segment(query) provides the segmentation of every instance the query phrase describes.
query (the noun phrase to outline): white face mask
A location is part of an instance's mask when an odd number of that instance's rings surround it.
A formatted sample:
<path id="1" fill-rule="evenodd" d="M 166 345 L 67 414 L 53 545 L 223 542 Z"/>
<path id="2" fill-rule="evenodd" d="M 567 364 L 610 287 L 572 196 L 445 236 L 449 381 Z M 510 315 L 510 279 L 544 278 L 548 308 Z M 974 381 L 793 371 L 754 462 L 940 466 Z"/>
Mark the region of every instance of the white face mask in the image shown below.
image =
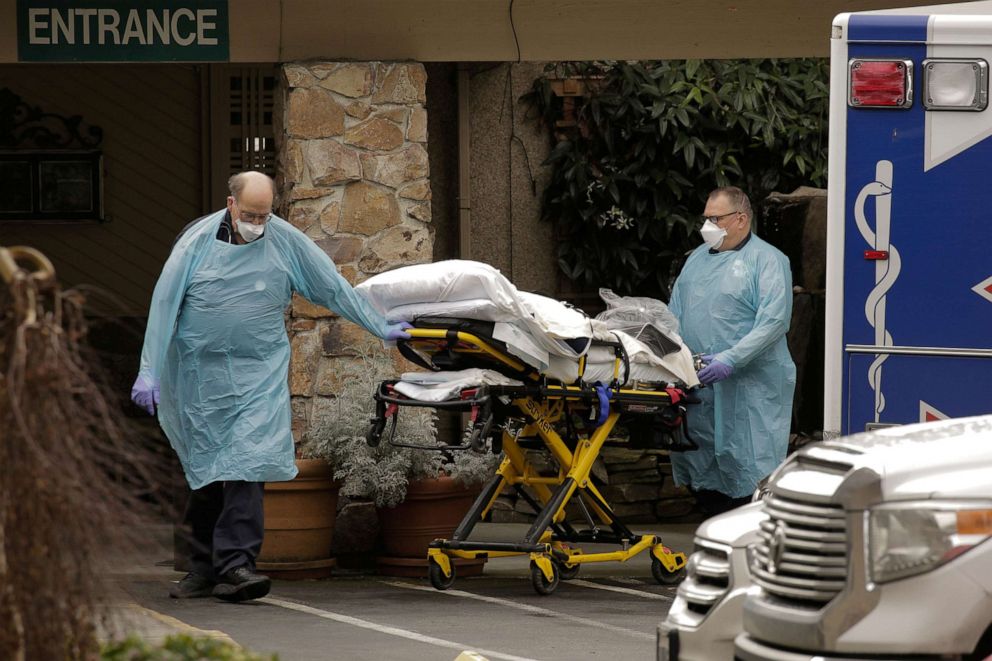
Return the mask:
<path id="1" fill-rule="evenodd" d="M 261 237 L 265 229 L 265 224 L 254 224 L 241 220 L 237 221 L 237 231 L 246 242 L 251 242 Z"/>
<path id="2" fill-rule="evenodd" d="M 700 231 L 704 242 L 713 249 L 718 249 L 723 242 L 728 232 L 711 221 L 706 219 Z"/>

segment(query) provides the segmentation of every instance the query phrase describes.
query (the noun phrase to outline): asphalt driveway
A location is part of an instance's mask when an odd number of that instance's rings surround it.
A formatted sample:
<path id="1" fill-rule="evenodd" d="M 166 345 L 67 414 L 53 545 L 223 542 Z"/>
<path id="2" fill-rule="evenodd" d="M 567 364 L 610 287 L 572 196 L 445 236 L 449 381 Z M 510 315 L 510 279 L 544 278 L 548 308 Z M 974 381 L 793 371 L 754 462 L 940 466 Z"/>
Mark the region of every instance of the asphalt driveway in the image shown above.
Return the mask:
<path id="1" fill-rule="evenodd" d="M 167 598 L 168 585 L 182 576 L 147 559 L 116 579 L 129 600 L 143 611 L 189 631 L 228 637 L 257 653 L 276 653 L 285 661 L 332 659 L 450 660 L 469 649 L 489 659 L 521 659 L 562 660 L 610 658 L 654 659 L 654 631 L 669 609 L 677 588 L 659 585 L 651 579 L 648 553 L 643 553 L 628 562 L 585 565 L 577 579 L 562 583 L 552 596 L 538 596 L 530 585 L 527 557 L 491 560 L 483 576 L 460 579 L 447 591 L 435 591 L 426 580 L 347 575 L 319 581 L 275 581 L 269 597 L 253 603 L 229 604 L 214 599 L 176 600 Z M 636 529 L 660 533 L 665 544 L 678 550 L 691 551 L 692 524 Z M 519 531 L 512 524 L 482 526 L 481 535 L 513 539 Z"/>

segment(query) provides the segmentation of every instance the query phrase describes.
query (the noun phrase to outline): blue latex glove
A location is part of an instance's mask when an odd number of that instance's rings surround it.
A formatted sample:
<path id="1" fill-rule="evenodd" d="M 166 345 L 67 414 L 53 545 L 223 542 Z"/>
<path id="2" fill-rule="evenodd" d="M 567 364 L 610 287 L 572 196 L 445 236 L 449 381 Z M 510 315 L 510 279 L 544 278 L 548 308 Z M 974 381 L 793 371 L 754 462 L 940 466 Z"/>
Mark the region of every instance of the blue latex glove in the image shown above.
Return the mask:
<path id="1" fill-rule="evenodd" d="M 160 389 L 158 380 L 139 375 L 136 380 L 132 388 L 131 395 L 132 401 L 153 416 L 155 415 L 159 404 L 160 394 Z"/>
<path id="2" fill-rule="evenodd" d="M 385 339 L 390 341 L 394 341 L 402 339 L 406 340 L 411 339 L 411 335 L 406 330 L 414 327 L 410 323 L 404 322 L 400 322 L 396 324 L 390 324 Z"/>
<path id="3" fill-rule="evenodd" d="M 696 374 L 702 384 L 709 385 L 721 381 L 729 377 L 733 372 L 733 367 L 725 364 L 717 360 L 711 355 L 704 355 L 702 358 L 706 365 Z"/>

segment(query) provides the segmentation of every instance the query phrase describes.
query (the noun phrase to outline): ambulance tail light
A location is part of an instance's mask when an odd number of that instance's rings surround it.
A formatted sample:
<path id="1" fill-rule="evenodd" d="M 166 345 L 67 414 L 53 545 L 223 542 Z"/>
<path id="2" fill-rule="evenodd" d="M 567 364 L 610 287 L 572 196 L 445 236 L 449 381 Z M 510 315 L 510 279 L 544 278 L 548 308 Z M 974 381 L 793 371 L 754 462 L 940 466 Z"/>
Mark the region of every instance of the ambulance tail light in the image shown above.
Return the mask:
<path id="1" fill-rule="evenodd" d="M 852 59 L 849 63 L 849 106 L 857 108 L 908 108 L 912 106 L 912 61 L 905 60 Z"/>
<path id="2" fill-rule="evenodd" d="M 988 65 L 984 60 L 968 59 L 929 59 L 922 62 L 924 96 L 921 101 L 927 110 L 945 110 L 978 111 L 984 110 L 988 104 Z"/>

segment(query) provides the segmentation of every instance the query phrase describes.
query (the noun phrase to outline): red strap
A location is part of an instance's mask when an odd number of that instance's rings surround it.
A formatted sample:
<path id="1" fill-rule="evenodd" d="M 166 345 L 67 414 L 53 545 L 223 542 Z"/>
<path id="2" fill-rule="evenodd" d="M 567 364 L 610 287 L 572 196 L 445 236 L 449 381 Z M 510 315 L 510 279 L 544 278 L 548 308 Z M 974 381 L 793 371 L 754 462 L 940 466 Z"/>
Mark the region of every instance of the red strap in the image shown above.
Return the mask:
<path id="1" fill-rule="evenodd" d="M 670 398 L 672 404 L 676 404 L 680 402 L 683 398 L 683 394 L 681 390 L 673 387 L 667 387 L 666 391 Z"/>

